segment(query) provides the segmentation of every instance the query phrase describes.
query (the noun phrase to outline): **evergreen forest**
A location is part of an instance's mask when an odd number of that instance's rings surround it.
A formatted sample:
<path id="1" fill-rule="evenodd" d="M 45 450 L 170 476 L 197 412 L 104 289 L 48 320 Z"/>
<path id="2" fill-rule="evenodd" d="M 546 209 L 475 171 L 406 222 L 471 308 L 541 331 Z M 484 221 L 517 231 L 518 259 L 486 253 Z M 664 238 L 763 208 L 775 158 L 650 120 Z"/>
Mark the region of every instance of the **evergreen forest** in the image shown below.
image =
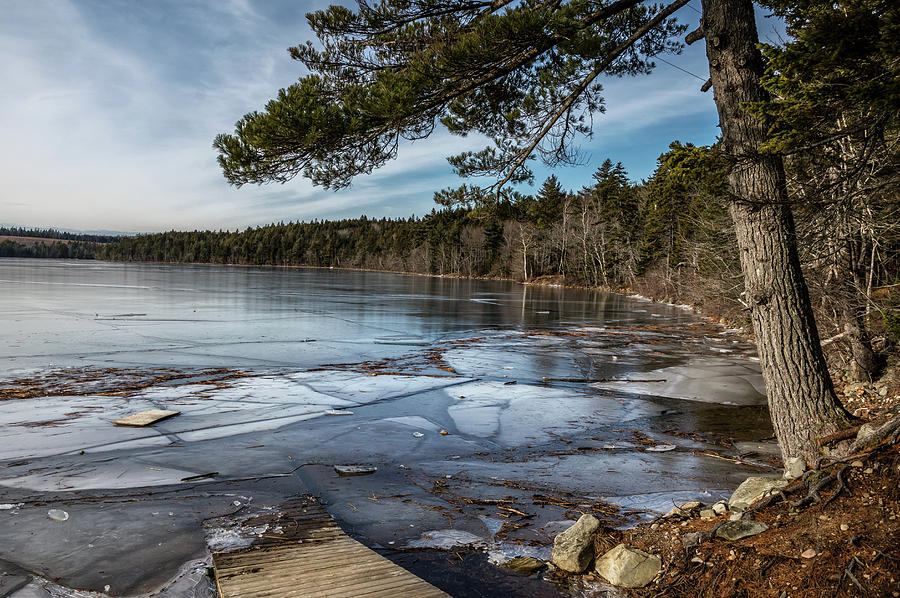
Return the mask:
<path id="1" fill-rule="evenodd" d="M 361 217 L 347 220 L 280 223 L 233 232 L 177 231 L 123 238 L 97 248 L 97 257 L 112 260 L 226 264 L 264 266 L 300 266 L 369 269 L 449 276 L 505 278 L 536 283 L 562 284 L 631 291 L 667 301 L 691 304 L 733 323 L 747 325 L 746 302 L 732 223 L 727 210 L 727 160 L 717 148 L 673 142 L 659 158 L 654 174 L 646 181 L 632 182 L 621 163 L 605 160 L 581 189 L 565 190 L 554 175 L 546 179 L 534 195 L 509 194 L 501 201 L 480 205 L 455 203 L 445 192 L 434 195 L 440 205 L 424 216 L 395 219 Z M 811 203 L 796 206 L 802 258 L 824 336 L 842 332 L 846 315 L 842 306 L 857 297 L 870 298 L 861 307 L 885 341 L 900 341 L 900 325 L 895 310 L 900 301 L 900 227 L 893 218 L 899 206 L 895 195 L 887 195 L 877 201 L 869 194 L 866 209 L 847 215 L 848 221 L 838 221 Z M 835 271 L 842 267 L 841 240 L 847 235 L 858 243 L 859 289 L 835 289 Z"/>

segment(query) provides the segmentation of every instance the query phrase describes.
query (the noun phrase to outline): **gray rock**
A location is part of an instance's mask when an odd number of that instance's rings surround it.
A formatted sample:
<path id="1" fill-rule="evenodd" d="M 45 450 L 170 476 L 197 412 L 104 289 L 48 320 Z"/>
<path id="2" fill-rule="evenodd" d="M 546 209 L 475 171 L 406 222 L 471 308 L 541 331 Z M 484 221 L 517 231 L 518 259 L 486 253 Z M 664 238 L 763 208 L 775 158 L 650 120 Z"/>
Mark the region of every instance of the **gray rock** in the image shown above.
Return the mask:
<path id="1" fill-rule="evenodd" d="M 679 506 L 673 507 L 669 512 L 664 515 L 664 518 L 683 518 L 690 517 L 694 511 L 698 510 L 702 505 L 702 503 L 698 501 L 689 501 Z"/>
<path id="2" fill-rule="evenodd" d="M 587 514 L 581 516 L 576 523 L 555 537 L 552 555 L 552 563 L 561 569 L 573 573 L 581 573 L 585 571 L 594 556 L 594 535 L 600 526 L 600 522 L 593 515 Z"/>
<path id="3" fill-rule="evenodd" d="M 806 463 L 801 457 L 790 457 L 785 462 L 785 471 L 783 477 L 788 480 L 798 479 L 802 476 L 806 469 Z"/>
<path id="4" fill-rule="evenodd" d="M 547 567 L 547 564 L 540 560 L 532 557 L 522 556 L 524 557 L 516 557 L 502 564 L 501 568 L 507 569 L 524 575 L 530 575 Z"/>
<path id="5" fill-rule="evenodd" d="M 616 586 L 628 588 L 640 588 L 651 582 L 661 569 L 661 560 L 659 556 L 620 544 L 600 557 L 597 561 L 595 568 L 598 573 L 610 583 Z"/>
<path id="6" fill-rule="evenodd" d="M 716 530 L 716 537 L 730 541 L 734 541 L 761 533 L 767 530 L 768 526 L 761 522 L 740 520 L 742 521 L 730 521 L 723 524 Z"/>
<path id="7" fill-rule="evenodd" d="M 343 476 L 350 476 L 369 475 L 377 472 L 377 467 L 372 466 L 354 465 L 334 465 L 333 468 L 338 475 Z"/>
<path id="8" fill-rule="evenodd" d="M 705 509 L 700 511 L 700 517 L 703 519 L 710 519 L 715 517 L 716 516 L 716 512 L 712 509 Z"/>
<path id="9" fill-rule="evenodd" d="M 789 482 L 781 477 L 771 476 L 760 476 L 758 477 L 749 477 L 737 488 L 728 501 L 729 506 L 739 502 L 745 503 L 750 505 L 759 499 L 769 494 L 774 490 L 785 487 Z"/>
<path id="10" fill-rule="evenodd" d="M 738 512 L 741 513 L 745 511 L 749 508 L 748 504 L 744 502 L 739 501 L 729 505 L 729 509 L 734 512 Z"/>
<path id="11" fill-rule="evenodd" d="M 863 423 L 860 427 L 857 433 L 856 440 L 858 442 L 863 442 L 869 437 L 874 435 L 878 428 L 877 426 L 870 423 Z"/>
<path id="12" fill-rule="evenodd" d="M 720 501 L 712 505 L 712 509 L 717 515 L 721 515 L 727 512 L 728 508 L 727 504 L 723 501 Z"/>
<path id="13" fill-rule="evenodd" d="M 702 535 L 701 532 L 691 532 L 685 534 L 682 538 L 682 544 L 684 548 L 691 548 L 700 545 Z"/>

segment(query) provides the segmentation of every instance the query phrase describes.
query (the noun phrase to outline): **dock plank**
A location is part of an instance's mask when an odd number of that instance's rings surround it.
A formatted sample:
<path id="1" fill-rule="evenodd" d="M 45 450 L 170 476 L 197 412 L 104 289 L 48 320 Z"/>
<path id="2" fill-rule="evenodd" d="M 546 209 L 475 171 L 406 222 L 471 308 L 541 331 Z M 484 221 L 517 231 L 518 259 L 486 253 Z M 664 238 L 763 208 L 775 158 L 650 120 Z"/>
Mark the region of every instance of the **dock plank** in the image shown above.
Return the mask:
<path id="1" fill-rule="evenodd" d="M 283 506 L 278 525 L 285 531 L 277 536 L 264 537 L 251 546 L 237 551 L 212 555 L 220 598 L 396 598 L 449 598 L 447 594 L 346 535 L 313 497 L 300 497 Z"/>

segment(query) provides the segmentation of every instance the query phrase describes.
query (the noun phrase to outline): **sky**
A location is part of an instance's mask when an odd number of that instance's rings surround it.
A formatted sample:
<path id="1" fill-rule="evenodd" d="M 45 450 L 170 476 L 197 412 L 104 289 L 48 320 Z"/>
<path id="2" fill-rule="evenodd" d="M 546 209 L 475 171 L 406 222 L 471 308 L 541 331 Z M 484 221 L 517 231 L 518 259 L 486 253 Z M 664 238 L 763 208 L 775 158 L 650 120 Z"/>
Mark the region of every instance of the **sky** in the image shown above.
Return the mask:
<path id="1" fill-rule="evenodd" d="M 304 14 L 330 3 L 287 0 L 0 0 L 0 188 L 0 225 L 89 231 L 154 232 L 166 230 L 239 229 L 273 222 L 354 217 L 403 217 L 431 212 L 433 191 L 467 182 L 454 175 L 445 157 L 484 145 L 484 139 L 455 137 L 440 129 L 429 139 L 401 146 L 398 159 L 370 175 L 356 178 L 350 188 L 335 192 L 322 189 L 299 177 L 283 185 L 230 187 L 221 175 L 211 143 L 217 133 L 232 132 L 236 121 L 247 112 L 262 109 L 268 99 L 306 73 L 302 65 L 288 57 L 287 48 L 312 38 Z M 634 181 L 648 177 L 671 141 L 712 144 L 718 132 L 713 96 L 698 90 L 709 72 L 701 42 L 677 56 L 665 56 L 651 76 L 605 79 L 606 113 L 594 117 L 593 138 L 580 141 L 583 165 L 552 170 L 568 190 L 580 189 L 606 157 L 622 162 Z M 699 18 L 699 0 L 694 0 L 677 15 L 694 28 Z M 760 38 L 777 38 L 777 24 L 760 19 Z M 536 187 L 552 172 L 537 167 Z"/>

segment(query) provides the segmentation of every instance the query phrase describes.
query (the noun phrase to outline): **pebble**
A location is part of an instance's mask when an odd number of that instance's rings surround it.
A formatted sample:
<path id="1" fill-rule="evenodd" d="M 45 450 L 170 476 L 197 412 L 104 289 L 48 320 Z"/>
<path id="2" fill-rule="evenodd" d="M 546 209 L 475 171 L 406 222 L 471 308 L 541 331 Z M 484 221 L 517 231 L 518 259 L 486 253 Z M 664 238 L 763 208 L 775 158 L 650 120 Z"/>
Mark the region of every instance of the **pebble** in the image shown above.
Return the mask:
<path id="1" fill-rule="evenodd" d="M 801 557 L 806 559 L 810 559 L 814 557 L 818 554 L 816 550 L 811 548 L 810 548 L 801 553 Z"/>
<path id="2" fill-rule="evenodd" d="M 723 514 L 728 511 L 727 504 L 724 502 L 720 501 L 712 505 L 712 509 L 715 513 L 719 515 Z"/>
<path id="3" fill-rule="evenodd" d="M 849 530 L 849 526 L 846 524 L 841 524 L 840 527 L 841 531 L 847 531 Z"/>
<path id="4" fill-rule="evenodd" d="M 716 515 L 715 511 L 711 509 L 705 509 L 700 511 L 700 517 L 703 519 L 707 519 L 714 518 Z"/>
<path id="5" fill-rule="evenodd" d="M 857 461 L 853 461 L 850 465 L 855 468 L 861 468 L 864 466 L 863 465 L 862 461 L 856 460 Z"/>

